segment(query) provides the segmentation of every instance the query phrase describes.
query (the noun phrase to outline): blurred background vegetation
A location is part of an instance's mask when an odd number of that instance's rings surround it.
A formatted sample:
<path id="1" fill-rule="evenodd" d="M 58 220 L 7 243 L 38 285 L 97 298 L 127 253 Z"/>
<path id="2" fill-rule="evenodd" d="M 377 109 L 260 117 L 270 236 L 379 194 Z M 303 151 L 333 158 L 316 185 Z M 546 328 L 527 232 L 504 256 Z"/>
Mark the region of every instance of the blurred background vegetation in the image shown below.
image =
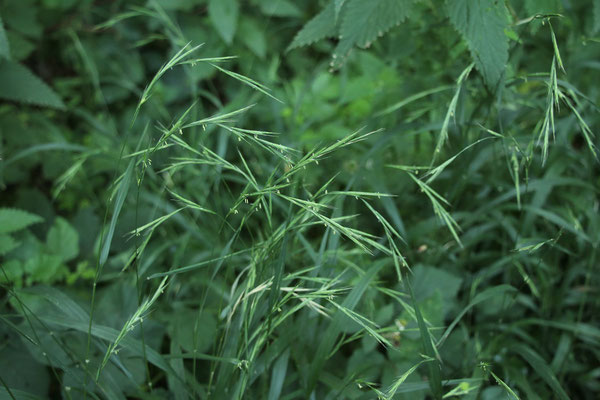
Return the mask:
<path id="1" fill-rule="evenodd" d="M 408 399 L 443 398 L 496 399 L 597 399 L 600 392 L 600 305 L 597 248 L 600 238 L 598 139 L 600 86 L 600 2 L 557 0 L 498 1 L 462 0 L 442 2 L 402 0 L 347 1 L 233 0 L 2 0 L 0 12 L 0 398 L 83 398 Z"/>

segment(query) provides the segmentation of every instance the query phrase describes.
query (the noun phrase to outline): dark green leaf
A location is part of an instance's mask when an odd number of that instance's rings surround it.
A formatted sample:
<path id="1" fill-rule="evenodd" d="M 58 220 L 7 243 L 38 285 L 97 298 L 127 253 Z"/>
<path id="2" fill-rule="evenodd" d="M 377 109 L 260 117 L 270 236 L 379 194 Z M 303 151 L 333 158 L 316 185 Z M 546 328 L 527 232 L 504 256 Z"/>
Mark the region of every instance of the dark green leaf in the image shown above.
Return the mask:
<path id="1" fill-rule="evenodd" d="M 25 228 L 33 224 L 42 222 L 44 220 L 39 216 L 22 210 L 7 208 L 0 208 L 0 234 L 14 232 Z"/>
<path id="2" fill-rule="evenodd" d="M 384 34 L 394 26 L 399 25 L 410 13 L 414 0 L 374 0 L 370 1 L 356 0 L 348 0 L 341 13 L 340 41 L 335 51 L 337 61 L 342 62 L 340 59 L 346 56 L 349 51 L 355 46 L 366 48 L 370 47 L 371 43 Z"/>
<path id="3" fill-rule="evenodd" d="M 227 44 L 231 44 L 234 36 L 237 29 L 239 9 L 238 0 L 210 0 L 208 10 L 213 25 L 221 37 Z"/>
<path id="4" fill-rule="evenodd" d="M 307 23 L 303 27 L 296 35 L 288 48 L 288 50 L 308 45 L 318 41 L 327 37 L 332 37 L 335 33 L 335 26 L 336 28 L 334 6 L 332 2 L 328 2 L 330 3 L 318 14 Z"/>
<path id="5" fill-rule="evenodd" d="M 495 89 L 498 85 L 503 75 L 508 59 L 508 38 L 504 32 L 508 27 L 508 16 L 503 2 L 496 1 L 492 2 L 484 0 L 453 0 L 448 2 L 448 14 L 452 23 L 465 39 L 467 43 L 476 66 L 479 71 L 483 76 L 488 87 Z"/>
<path id="6" fill-rule="evenodd" d="M 511 350 L 525 359 L 531 366 L 534 372 L 544 380 L 552 389 L 557 397 L 562 400 L 569 400 L 570 398 L 564 390 L 553 371 L 549 366 L 549 362 L 545 360 L 536 352 L 526 345 L 522 344 L 517 344 L 511 347 Z"/>
<path id="7" fill-rule="evenodd" d="M 47 85 L 41 80 L 30 72 L 25 66 L 12 61 L 5 60 L 0 62 L 0 98 L 7 100 L 60 109 L 64 109 L 65 106 L 57 94 Z"/>
<path id="8" fill-rule="evenodd" d="M 263 14 L 270 16 L 285 17 L 297 17 L 301 16 L 301 12 L 298 8 L 295 3 L 288 0 L 258 0 L 259 6 Z"/>
<path id="9" fill-rule="evenodd" d="M 0 58 L 10 59 L 10 48 L 8 40 L 5 32 L 3 23 L 1 17 L 0 19 Z"/>
<path id="10" fill-rule="evenodd" d="M 64 219 L 60 217 L 57 217 L 47 235 L 47 244 L 49 251 L 58 256 L 64 262 L 69 261 L 76 257 L 79 252 L 79 236 L 76 230 Z"/>

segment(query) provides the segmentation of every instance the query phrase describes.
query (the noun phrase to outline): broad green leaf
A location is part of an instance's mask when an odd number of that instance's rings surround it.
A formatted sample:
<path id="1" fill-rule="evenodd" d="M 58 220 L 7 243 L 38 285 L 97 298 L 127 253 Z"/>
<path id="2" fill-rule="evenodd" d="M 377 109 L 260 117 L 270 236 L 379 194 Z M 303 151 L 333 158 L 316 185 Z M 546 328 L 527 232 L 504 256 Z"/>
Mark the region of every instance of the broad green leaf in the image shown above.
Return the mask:
<path id="1" fill-rule="evenodd" d="M 484 0 L 453 0 L 448 2 L 448 13 L 450 20 L 466 41 L 476 66 L 490 89 L 495 89 L 498 85 L 504 72 L 508 58 L 508 47 L 509 40 L 504 32 L 508 27 L 507 12 L 503 2 L 492 2 Z"/>
<path id="2" fill-rule="evenodd" d="M 4 384 L 11 388 L 26 389 L 34 396 L 46 397 L 50 384 L 50 375 L 46 366 L 38 362 L 19 342 L 14 340 L 5 341 L 5 345 L 0 352 L 0 376 Z M 0 391 L 0 399 L 7 398 L 3 396 Z M 13 329 L 19 329 L 17 326 L 13 325 Z M 8 341 L 13 342 L 9 345 L 6 345 Z M 12 338 L 12 336 L 6 336 L 6 339 Z M 25 334 L 21 329 L 20 333 Z M 0 383 L 0 388 L 2 388 L 2 383 Z M 1 323 L 7 322 L 3 320 Z"/>
<path id="3" fill-rule="evenodd" d="M 18 243 L 18 242 L 13 239 L 10 235 L 0 234 L 0 256 L 5 254 L 7 253 L 16 247 L 17 247 Z"/>
<path id="4" fill-rule="evenodd" d="M 22 263 L 18 260 L 10 260 L 0 264 L 0 282 L 7 282 L 14 285 L 18 287 L 22 286 L 22 279 L 24 272 Z"/>
<path id="5" fill-rule="evenodd" d="M 371 43 L 381 36 L 394 26 L 398 25 L 405 20 L 411 10 L 414 0 L 373 0 L 369 1 L 359 0 L 349 0 L 342 11 L 341 16 L 340 41 L 335 51 L 336 61 L 343 62 L 343 59 L 347 54 L 355 45 L 365 48 L 370 47 Z"/>
<path id="6" fill-rule="evenodd" d="M 237 28 L 239 9 L 238 0 L 210 0 L 208 8 L 209 15 L 213 25 L 221 37 L 227 44 L 231 44 Z"/>
<path id="7" fill-rule="evenodd" d="M 26 38 L 22 35 L 16 32 L 12 31 L 7 31 L 6 34 L 7 39 L 10 46 L 10 55 L 12 59 L 16 61 L 20 61 L 26 59 L 36 48 L 35 44 L 30 40 Z"/>
<path id="8" fill-rule="evenodd" d="M 0 19 L 0 58 L 10 59 L 10 48 L 8 40 L 5 32 L 3 23 L 1 17 Z"/>
<path id="9" fill-rule="evenodd" d="M 47 85 L 41 80 L 30 72 L 26 67 L 13 61 L 4 60 L 0 62 L 0 99 L 9 100 L 24 103 L 55 108 L 63 110 L 65 106 L 57 94 Z"/>
<path id="10" fill-rule="evenodd" d="M 256 23 L 254 19 L 246 18 L 240 22 L 240 32 L 242 40 L 247 47 L 257 56 L 262 59 L 265 57 L 267 49 L 267 40 L 264 31 L 264 25 L 261 26 Z"/>
<path id="11" fill-rule="evenodd" d="M 335 23 L 335 14 L 333 2 L 329 2 L 329 4 L 318 14 L 307 23 L 303 27 L 295 36 L 291 44 L 289 45 L 288 50 L 312 44 L 313 43 L 325 38 L 334 36 L 336 24 Z"/>
<path id="12" fill-rule="evenodd" d="M 197 352 L 202 352 L 206 351 L 213 341 L 217 326 L 215 318 L 209 312 L 204 312 L 198 316 L 198 310 L 182 309 L 177 309 L 169 320 L 168 331 L 172 339 L 184 350 L 188 352 L 196 351 Z M 197 337 L 194 337 L 194 328 L 197 323 L 198 329 L 196 332 Z"/>
<path id="13" fill-rule="evenodd" d="M 43 32 L 43 26 L 38 19 L 38 13 L 40 10 L 37 0 L 23 0 L 21 1 L 9 1 L 1 2 L 2 10 L 2 17 L 6 26 L 12 30 L 17 31 L 29 37 L 36 38 L 40 38 Z"/>
<path id="14" fill-rule="evenodd" d="M 28 276 L 26 279 L 27 285 L 40 282 L 49 284 L 57 281 L 63 278 L 68 272 L 68 271 L 62 262 L 61 257 L 53 254 L 39 253 L 26 261 L 24 265 L 24 269 Z"/>
<path id="15" fill-rule="evenodd" d="M 594 0 L 593 9 L 593 32 L 597 32 L 600 31 L 600 0 Z"/>
<path id="16" fill-rule="evenodd" d="M 7 388 L 0 385 L 0 400 L 40 400 L 44 397 L 39 397 L 33 394 L 20 390 L 12 388 Z"/>
<path id="17" fill-rule="evenodd" d="M 288 0 L 258 0 L 259 6 L 263 14 L 270 16 L 285 17 L 298 17 L 302 15 L 300 10 L 295 3 Z"/>
<path id="18" fill-rule="evenodd" d="M 335 19 L 337 22 L 337 19 L 346 0 L 334 0 L 335 12 Z"/>
<path id="19" fill-rule="evenodd" d="M 63 262 L 70 261 L 78 255 L 79 251 L 79 236 L 76 230 L 64 219 L 60 217 L 57 217 L 47 236 L 47 242 L 48 250 L 59 257 Z"/>
<path id="20" fill-rule="evenodd" d="M 42 222 L 43 220 L 40 216 L 21 210 L 9 208 L 0 208 L 0 234 L 14 232 L 25 228 L 33 224 Z"/>
<path id="21" fill-rule="evenodd" d="M 558 12 L 562 10 L 562 0 L 525 0 L 525 8 L 529 16 L 532 16 L 536 14 L 543 14 L 554 13 Z"/>
<path id="22" fill-rule="evenodd" d="M 438 342 L 437 347 L 441 346 L 447 338 L 463 316 L 472 308 L 478 304 L 490 298 L 495 297 L 504 296 L 508 292 L 513 292 L 517 290 L 512 286 L 502 284 L 504 285 L 500 285 L 488 288 L 476 295 L 466 307 L 459 313 L 448 327 Z"/>

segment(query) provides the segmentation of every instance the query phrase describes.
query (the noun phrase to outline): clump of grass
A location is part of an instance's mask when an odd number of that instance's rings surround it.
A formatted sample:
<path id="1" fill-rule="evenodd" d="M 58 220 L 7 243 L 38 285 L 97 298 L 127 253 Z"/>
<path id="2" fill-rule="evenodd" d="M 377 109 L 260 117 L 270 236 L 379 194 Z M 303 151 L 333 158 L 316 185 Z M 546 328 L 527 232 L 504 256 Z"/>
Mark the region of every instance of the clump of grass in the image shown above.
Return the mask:
<path id="1" fill-rule="evenodd" d="M 287 133 L 255 128 L 255 115 L 286 101 L 284 90 L 273 90 L 228 65 L 234 57 L 199 57 L 202 46 L 192 46 L 171 16 L 155 1 L 147 8 L 138 6 L 100 26 L 106 28 L 126 19 L 143 16 L 162 26 L 173 52 L 141 92 L 128 120 L 114 177 L 109 183 L 106 216 L 96 244 L 91 293 L 82 301 L 73 301 L 74 291 L 13 287 L 3 268 L 7 307 L 19 314 L 0 315 L 12 337 L 20 338 L 38 363 L 49 366 L 64 398 L 283 398 L 476 398 L 500 395 L 515 398 L 574 398 L 595 388 L 594 373 L 585 371 L 598 351 L 599 330 L 595 327 L 598 229 L 595 138 L 581 111 L 592 102 L 559 76 L 566 71 L 551 24 L 552 52 L 550 75 L 530 75 L 533 85 L 519 88 L 521 77 L 507 78 L 502 92 L 493 93 L 473 76 L 475 64 L 463 62 L 454 85 L 440 84 L 371 111 L 377 124 L 399 112 L 410 112 L 410 121 L 389 130 L 360 128 L 310 148 L 296 145 Z M 173 111 L 160 104 L 161 83 L 174 68 L 188 72 L 200 66 L 214 69 L 220 79 L 229 80 L 252 93 L 226 105 L 205 93 Z M 86 152 L 56 180 L 57 199 L 95 152 Z M 572 126 L 577 125 L 590 152 L 580 153 L 565 141 Z M 531 121 L 532 110 L 515 108 L 520 103 L 545 109 L 540 121 Z M 26 396 L 0 380 L 8 397 Z M 540 79 L 547 79 L 543 92 L 536 92 Z M 189 92 L 198 95 L 194 82 Z M 431 105 L 418 104 L 426 97 Z"/>

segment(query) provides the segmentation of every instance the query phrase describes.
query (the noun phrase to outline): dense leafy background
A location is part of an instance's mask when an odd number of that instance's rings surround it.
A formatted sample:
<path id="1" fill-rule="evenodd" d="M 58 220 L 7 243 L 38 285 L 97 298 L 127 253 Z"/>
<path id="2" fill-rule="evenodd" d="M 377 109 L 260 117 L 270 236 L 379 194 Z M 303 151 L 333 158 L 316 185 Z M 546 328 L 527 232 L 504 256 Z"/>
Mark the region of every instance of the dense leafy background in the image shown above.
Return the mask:
<path id="1" fill-rule="evenodd" d="M 600 241 L 598 138 L 600 1 L 383 0 L 337 0 L 294 2 L 289 0 L 153 0 L 147 1 L 3 0 L 0 11 L 0 398 L 290 399 L 453 398 L 480 399 L 596 399 L 600 391 L 600 304 L 597 248 Z"/>

